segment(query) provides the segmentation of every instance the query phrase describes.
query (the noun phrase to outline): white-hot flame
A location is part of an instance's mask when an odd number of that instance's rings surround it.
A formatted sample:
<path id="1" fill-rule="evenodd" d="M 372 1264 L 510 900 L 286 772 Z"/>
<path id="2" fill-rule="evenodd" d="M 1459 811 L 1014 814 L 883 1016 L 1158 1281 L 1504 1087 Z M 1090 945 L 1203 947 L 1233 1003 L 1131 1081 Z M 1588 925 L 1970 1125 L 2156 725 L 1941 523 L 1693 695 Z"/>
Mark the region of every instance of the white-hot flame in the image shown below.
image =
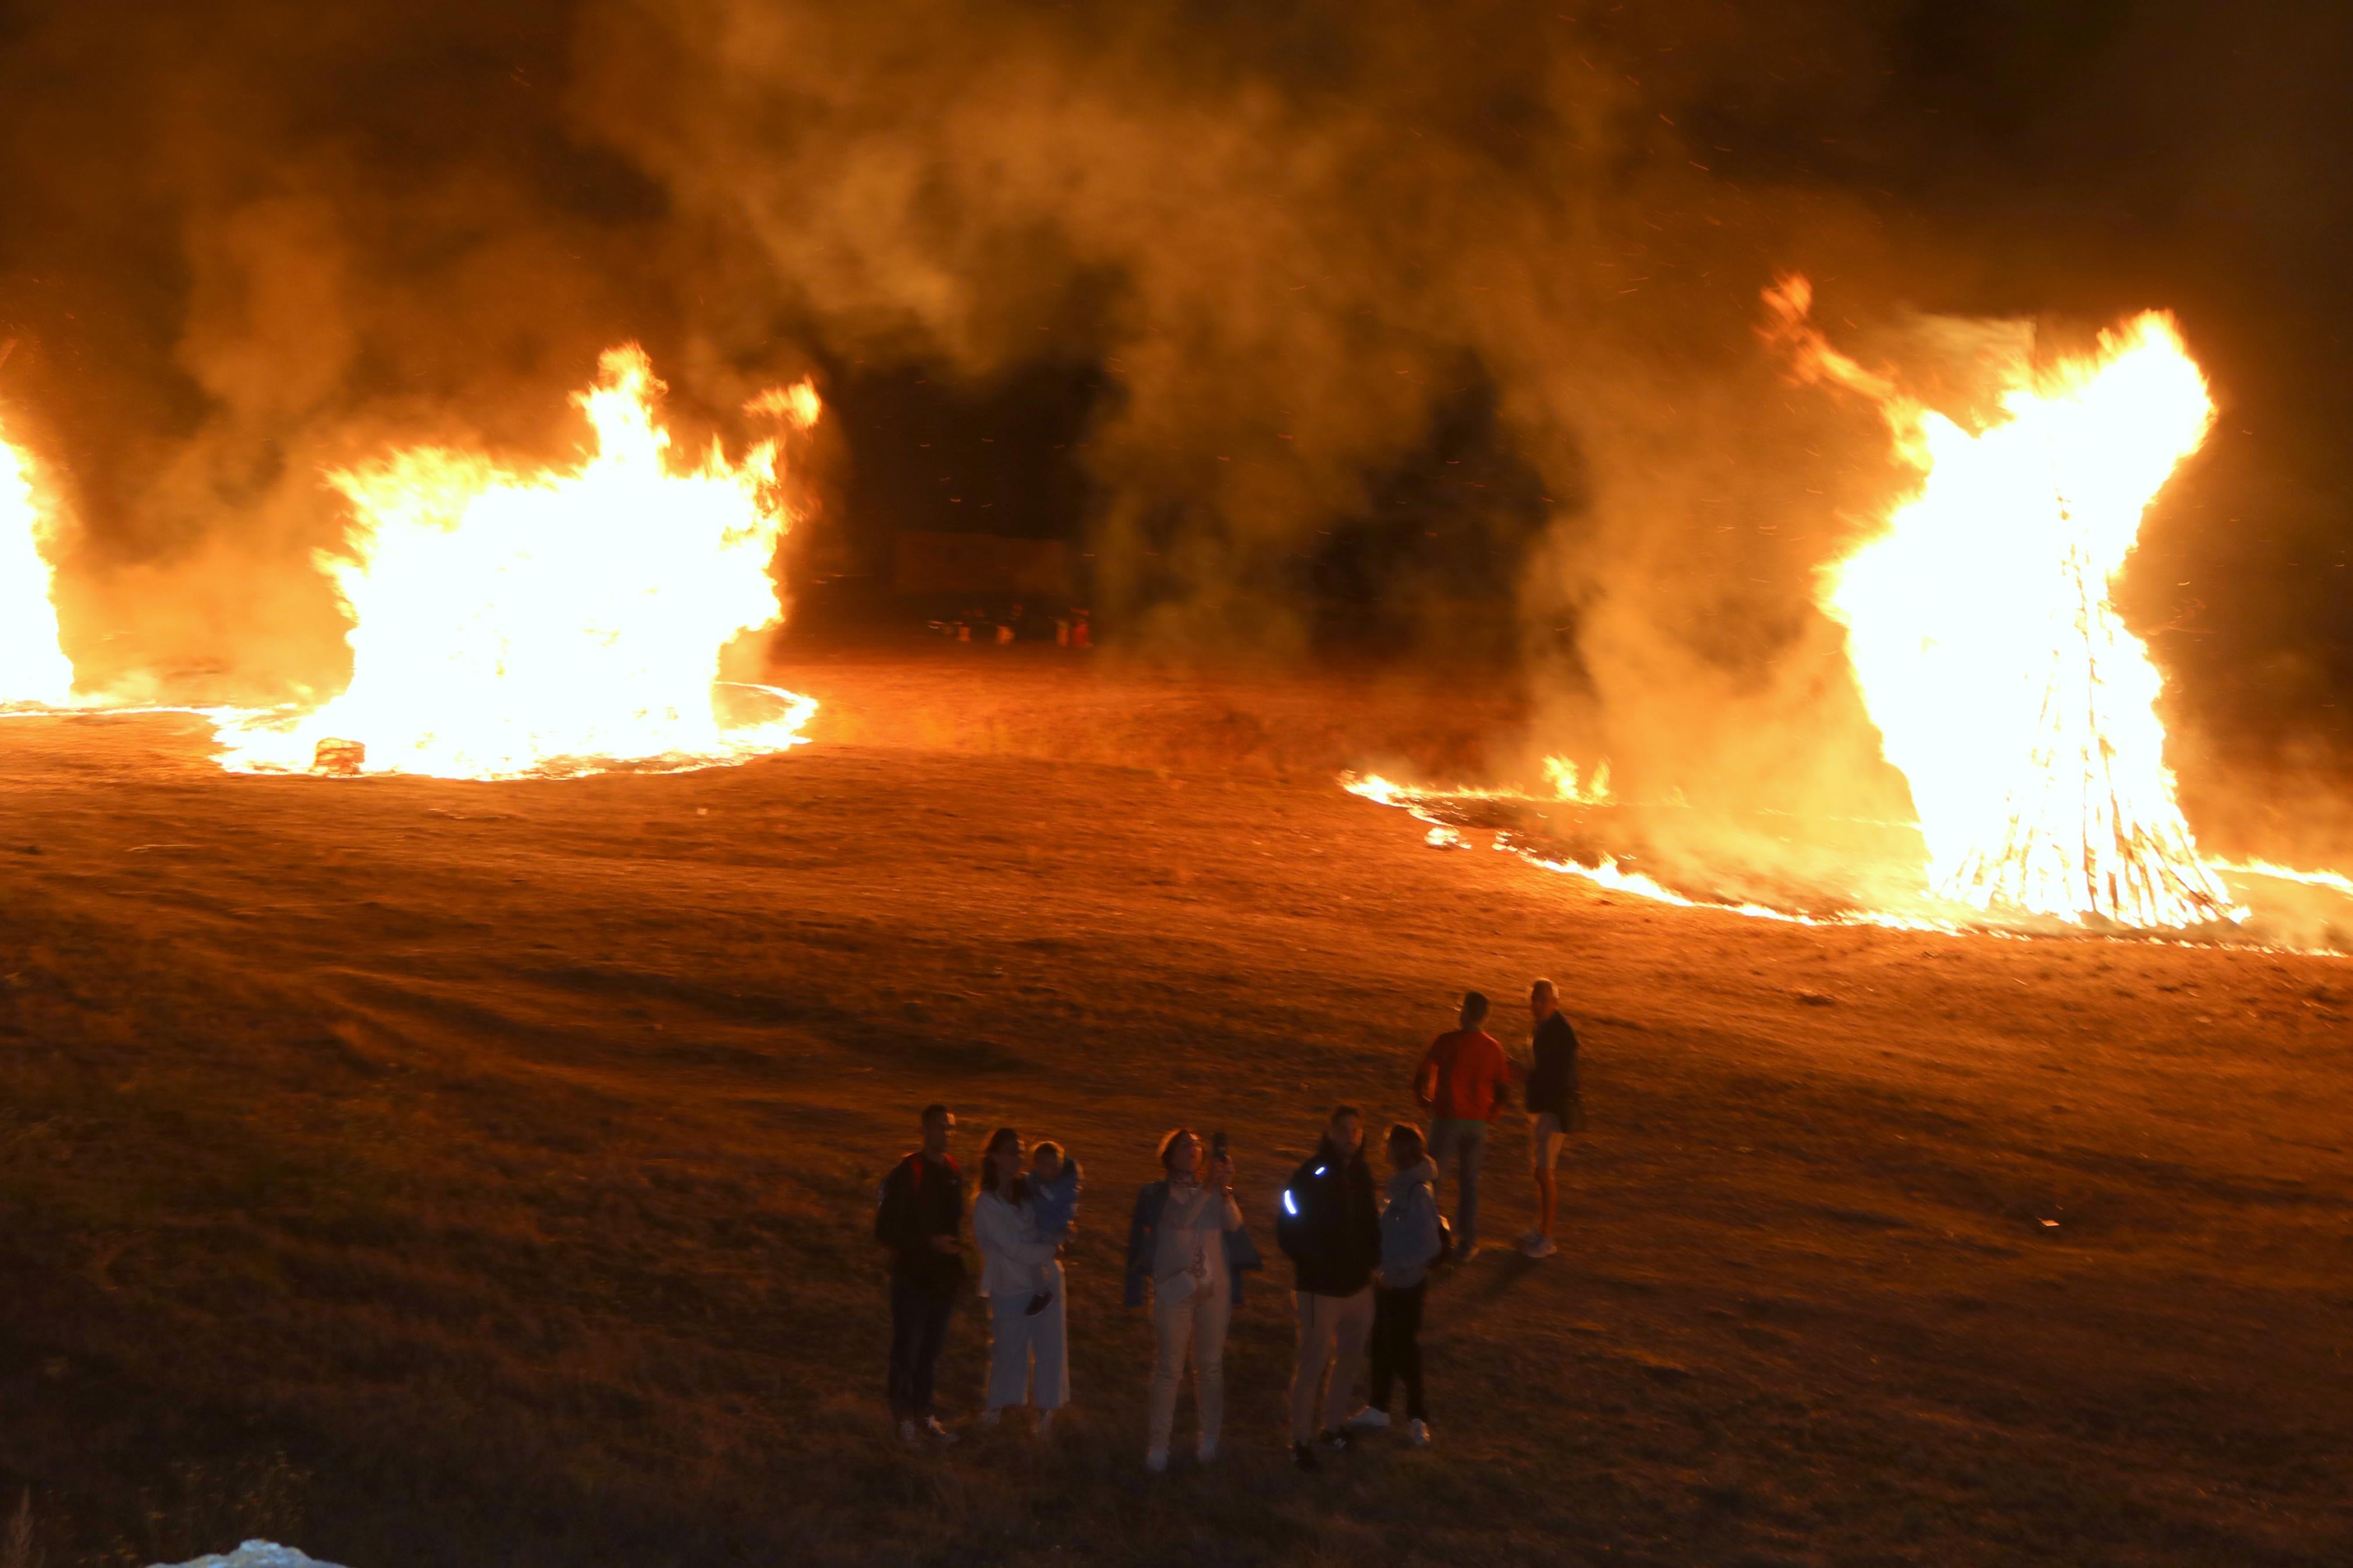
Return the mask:
<path id="1" fill-rule="evenodd" d="M 0 703 L 63 704 L 69 700 L 74 671 L 58 647 L 58 626 L 51 597 L 52 570 L 44 550 L 49 532 L 48 519 L 38 500 L 31 458 L 7 440 L 5 429 L 0 429 Z"/>
<path id="2" fill-rule="evenodd" d="M 353 679 L 342 696 L 296 719 L 246 722 L 224 729 L 226 767 L 304 770 L 328 756 L 321 742 L 359 742 L 359 771 L 484 778 L 586 771 L 618 764 L 687 766 L 730 761 L 790 745 L 816 704 L 776 692 L 783 715 L 743 728 L 723 726 L 712 709 L 721 650 L 737 636 L 775 625 L 783 612 L 770 567 L 790 521 L 778 489 L 778 446 L 765 441 L 733 464 L 715 446 L 698 467 L 674 468 L 652 402 L 661 390 L 642 351 L 631 346 L 605 354 L 597 384 L 575 397 L 596 432 L 596 447 L 571 469 L 517 473 L 479 454 L 435 448 L 403 450 L 377 463 L 328 476 L 353 510 L 347 555 L 322 557 L 352 620 Z M 818 416 L 815 390 L 805 384 L 753 405 L 805 427 Z"/>
<path id="3" fill-rule="evenodd" d="M 2231 897 L 2200 857 L 2164 760 L 2158 670 L 2109 601 L 2109 581 L 2135 543 L 2143 511 L 2181 460 L 2200 447 L 2213 417 L 2205 383 L 2168 316 L 2150 312 L 2100 338 L 2097 352 L 2037 367 L 2021 355 L 2003 367 L 2002 418 L 1974 433 L 1924 407 L 1829 347 L 1804 321 L 1809 297 L 1801 279 L 1769 294 L 1802 373 L 1862 392 L 1879 401 L 1903 459 L 1921 471 L 1919 490 L 1894 509 L 1879 534 L 1825 574 L 1822 605 L 1847 626 L 1852 669 L 1888 758 L 1906 776 L 1927 847 L 1935 893 L 1979 909 L 2149 928 L 2190 926 L 2232 915 Z"/>

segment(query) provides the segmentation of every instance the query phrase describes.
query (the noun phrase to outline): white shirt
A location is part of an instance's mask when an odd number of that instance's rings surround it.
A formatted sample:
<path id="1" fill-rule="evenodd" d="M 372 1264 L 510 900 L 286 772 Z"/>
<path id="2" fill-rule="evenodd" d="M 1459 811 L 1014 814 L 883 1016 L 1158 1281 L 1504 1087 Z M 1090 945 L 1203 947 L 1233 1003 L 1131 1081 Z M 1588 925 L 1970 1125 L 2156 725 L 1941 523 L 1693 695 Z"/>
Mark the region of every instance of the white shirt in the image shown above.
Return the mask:
<path id="1" fill-rule="evenodd" d="M 984 1297 L 1031 1294 L 1040 1285 L 1041 1270 L 1050 1269 L 1045 1288 L 1060 1289 L 1060 1279 L 1056 1243 L 1040 1238 L 1025 1207 L 1009 1204 L 995 1193 L 983 1192 L 976 1202 L 973 1215 L 975 1240 L 983 1256 L 984 1267 L 979 1293 Z"/>

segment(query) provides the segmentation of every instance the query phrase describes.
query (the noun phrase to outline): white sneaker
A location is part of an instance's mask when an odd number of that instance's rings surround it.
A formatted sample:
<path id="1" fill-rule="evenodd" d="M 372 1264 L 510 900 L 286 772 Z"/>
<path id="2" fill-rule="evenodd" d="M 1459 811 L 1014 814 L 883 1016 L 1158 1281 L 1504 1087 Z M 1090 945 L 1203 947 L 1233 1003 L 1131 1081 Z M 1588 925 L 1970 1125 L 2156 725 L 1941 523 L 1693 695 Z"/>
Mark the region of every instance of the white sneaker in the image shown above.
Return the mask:
<path id="1" fill-rule="evenodd" d="M 1345 1424 L 1350 1428 L 1367 1431 L 1383 1430 L 1390 1427 L 1391 1418 L 1388 1412 L 1366 1406 L 1349 1417 Z"/>
<path id="2" fill-rule="evenodd" d="M 1549 1258 L 1556 1253 L 1557 1247 L 1553 1239 L 1547 1237 L 1537 1236 L 1522 1247 L 1525 1255 L 1533 1259 Z"/>
<path id="3" fill-rule="evenodd" d="M 953 1444 L 958 1441 L 958 1436 L 947 1428 L 935 1417 L 926 1417 L 922 1424 L 922 1432 L 942 1444 Z"/>
<path id="4" fill-rule="evenodd" d="M 1214 1462 L 1218 1458 L 1219 1444 L 1213 1439 L 1203 1437 L 1197 1443 L 1197 1462 L 1205 1465 Z"/>
<path id="5" fill-rule="evenodd" d="M 1160 1475 L 1167 1470 L 1169 1460 L 1168 1451 L 1163 1447 L 1149 1449 L 1144 1465 L 1148 1474 Z"/>
<path id="6" fill-rule="evenodd" d="M 1417 1447 L 1429 1446 L 1431 1440 L 1426 1420 L 1415 1419 L 1410 1424 L 1409 1437 L 1409 1444 Z"/>
<path id="7" fill-rule="evenodd" d="M 1518 1245 L 1524 1252 L 1544 1239 L 1542 1231 L 1532 1229 L 1523 1235 Z"/>

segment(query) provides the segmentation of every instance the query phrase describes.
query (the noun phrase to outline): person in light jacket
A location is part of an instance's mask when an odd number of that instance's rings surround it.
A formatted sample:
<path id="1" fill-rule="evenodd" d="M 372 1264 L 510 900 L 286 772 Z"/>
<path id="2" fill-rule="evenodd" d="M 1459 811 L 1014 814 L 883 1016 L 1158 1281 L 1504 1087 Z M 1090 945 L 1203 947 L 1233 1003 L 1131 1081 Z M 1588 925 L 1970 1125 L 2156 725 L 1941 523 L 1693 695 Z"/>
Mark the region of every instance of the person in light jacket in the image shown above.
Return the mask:
<path id="1" fill-rule="evenodd" d="M 1006 1407 L 1028 1404 L 1039 1412 L 1038 1436 L 1050 1436 L 1054 1413 L 1068 1402 L 1067 1302 L 1056 1242 L 1040 1237 L 1029 1212 L 1019 1136 L 1013 1128 L 1000 1128 L 992 1135 L 982 1161 L 979 1193 L 973 1214 L 975 1239 L 984 1259 L 981 1294 L 989 1301 L 992 1340 L 984 1424 L 995 1425 Z M 1041 1283 L 1053 1293 L 1050 1303 L 1035 1315 L 1026 1310 Z"/>
<path id="2" fill-rule="evenodd" d="M 1193 1368 L 1198 1426 L 1197 1458 L 1204 1464 L 1217 1458 L 1223 1408 L 1222 1353 L 1232 1310 L 1241 1299 L 1241 1275 L 1263 1266 L 1231 1194 L 1232 1164 L 1222 1156 L 1206 1163 L 1201 1140 L 1188 1129 L 1177 1128 L 1162 1139 L 1158 1152 L 1166 1177 L 1141 1189 L 1131 1225 L 1124 1299 L 1129 1309 L 1143 1307 L 1147 1283 L 1153 1299 L 1155 1358 L 1148 1405 L 1147 1471 L 1156 1474 L 1166 1471 L 1178 1393 L 1188 1359 Z"/>
<path id="3" fill-rule="evenodd" d="M 1419 1127 L 1400 1121 L 1388 1130 L 1386 1144 L 1389 1167 L 1380 1219 L 1380 1260 L 1376 1273 L 1370 1363 L 1370 1402 L 1349 1424 L 1359 1430 L 1379 1430 L 1391 1426 L 1390 1397 L 1397 1381 L 1403 1381 L 1410 1440 L 1417 1447 L 1430 1442 L 1419 1336 L 1430 1270 L 1445 1248 L 1434 1185 L 1439 1173 Z"/>

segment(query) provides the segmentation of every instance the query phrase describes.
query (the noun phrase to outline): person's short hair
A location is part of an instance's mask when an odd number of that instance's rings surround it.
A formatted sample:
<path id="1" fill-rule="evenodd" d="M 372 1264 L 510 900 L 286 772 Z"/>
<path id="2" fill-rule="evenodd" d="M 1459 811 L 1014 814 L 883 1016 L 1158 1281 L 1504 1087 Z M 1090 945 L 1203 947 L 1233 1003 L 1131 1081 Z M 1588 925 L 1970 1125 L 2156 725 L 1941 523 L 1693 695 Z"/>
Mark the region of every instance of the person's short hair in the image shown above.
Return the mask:
<path id="1" fill-rule="evenodd" d="M 1418 1161 L 1427 1153 L 1427 1141 L 1419 1126 L 1409 1122 L 1392 1123 L 1386 1136 L 1386 1142 L 1392 1147 L 1404 1146 L 1409 1152 L 1410 1161 Z"/>
<path id="2" fill-rule="evenodd" d="M 1354 1105 L 1342 1103 L 1334 1106 L 1327 1120 L 1327 1125 L 1334 1123 L 1345 1118 L 1353 1118 L 1361 1121 L 1363 1118 L 1360 1110 Z"/>
<path id="3" fill-rule="evenodd" d="M 1461 1005 L 1461 1019 L 1465 1027 L 1476 1026 L 1487 1016 L 1490 1009 L 1489 999 L 1482 993 L 1472 991 L 1465 993 Z"/>
<path id="4" fill-rule="evenodd" d="M 1198 1138 L 1198 1134 L 1188 1128 L 1180 1126 L 1168 1131 L 1160 1142 L 1156 1152 L 1157 1157 L 1165 1171 L 1169 1170 L 1173 1149 L 1180 1140 L 1188 1137 Z"/>
<path id="5" fill-rule="evenodd" d="M 949 1114 L 948 1108 L 944 1104 L 934 1103 L 925 1106 L 920 1114 L 920 1121 L 927 1124 L 934 1121 L 946 1118 Z"/>
<path id="6" fill-rule="evenodd" d="M 1539 977 L 1533 982 L 1531 987 L 1531 994 L 1541 994 L 1557 998 L 1558 989 L 1555 982 L 1548 978 Z"/>
<path id="7" fill-rule="evenodd" d="M 1039 1140 L 1031 1146 L 1030 1153 L 1033 1164 L 1039 1156 L 1050 1152 L 1059 1159 L 1065 1153 L 1061 1145 L 1052 1140 Z"/>

